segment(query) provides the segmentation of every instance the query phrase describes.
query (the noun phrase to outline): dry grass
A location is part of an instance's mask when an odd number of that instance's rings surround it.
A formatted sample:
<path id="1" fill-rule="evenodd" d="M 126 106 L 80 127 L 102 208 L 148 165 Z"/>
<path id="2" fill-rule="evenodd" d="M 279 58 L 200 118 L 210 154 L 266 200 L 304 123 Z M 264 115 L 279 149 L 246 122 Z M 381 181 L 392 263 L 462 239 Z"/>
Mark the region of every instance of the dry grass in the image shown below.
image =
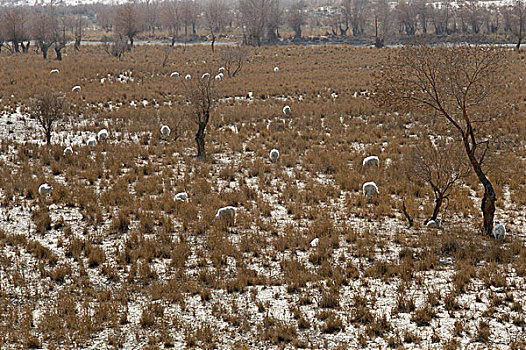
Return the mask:
<path id="1" fill-rule="evenodd" d="M 482 343 L 524 344 L 522 309 L 526 256 L 523 239 L 525 191 L 524 166 L 522 80 L 513 78 L 502 94 L 515 105 L 503 124 L 494 126 L 496 137 L 505 135 L 514 148 L 499 150 L 491 166 L 499 197 L 497 217 L 513 233 L 500 243 L 478 234 L 480 189 L 471 177 L 453 191 L 441 214 L 445 224 L 440 231 L 425 229 L 423 222 L 432 211 L 433 197 L 424 184 L 411 182 L 403 174 L 402 161 L 414 138 L 427 135 L 441 125 L 422 125 L 408 116 L 380 111 L 372 99 L 375 77 L 391 51 L 340 47 L 290 47 L 253 49 L 240 75 L 222 81 L 222 101 L 214 112 L 207 136 L 208 162 L 196 160 L 193 136 L 196 127 L 186 120 L 180 81 L 168 77 L 172 71 L 195 72 L 205 66 L 220 67 L 220 56 L 200 47 L 174 48 L 167 66 L 162 68 L 163 47 L 137 47 L 120 61 L 107 56 L 100 47 L 84 47 L 80 53 L 69 52 L 62 62 L 42 61 L 36 55 L 0 56 L 0 103 L 7 113 L 28 105 L 30 96 L 49 87 L 66 94 L 72 114 L 57 126 L 52 145 L 46 148 L 34 121 L 23 115 L 0 116 L 4 127 L 0 149 L 0 274 L 3 283 L 0 292 L 0 343 L 13 347 L 89 347 L 100 341 L 110 346 L 227 348 L 354 347 L 375 343 L 378 347 L 419 347 L 456 348 L 468 337 Z M 226 225 L 214 219 L 218 208 L 230 205 L 237 207 L 235 225 Z M 104 127 L 110 131 L 110 138 L 93 149 L 86 148 L 86 139 Z M 363 182 L 375 181 L 381 193 L 369 203 L 360 192 Z M 509 52 L 511 76 L 524 77 L 520 54 Z M 363 170 L 361 162 L 366 155 L 379 155 L 380 168 Z M 158 129 L 166 123 L 181 136 L 163 140 Z M 403 198 L 416 226 L 409 230 L 400 209 Z M 54 187 L 53 196 L 40 198 L 37 188 L 45 181 Z M 272 164 L 267 156 L 271 148 L 280 149 L 280 160 Z M 511 327 L 508 336 L 496 331 L 493 321 Z M 188 192 L 189 203 L 174 201 L 176 192 Z M 118 82 L 119 74 L 130 71 L 134 81 Z M 285 119 L 281 110 L 286 103 L 291 106 L 292 116 Z M 63 156 L 64 146 L 73 145 L 74 157 Z M 70 92 L 73 85 L 83 86 L 80 95 Z M 59 75 L 48 75 L 51 68 L 60 68 Z M 253 101 L 240 99 L 253 91 Z"/>

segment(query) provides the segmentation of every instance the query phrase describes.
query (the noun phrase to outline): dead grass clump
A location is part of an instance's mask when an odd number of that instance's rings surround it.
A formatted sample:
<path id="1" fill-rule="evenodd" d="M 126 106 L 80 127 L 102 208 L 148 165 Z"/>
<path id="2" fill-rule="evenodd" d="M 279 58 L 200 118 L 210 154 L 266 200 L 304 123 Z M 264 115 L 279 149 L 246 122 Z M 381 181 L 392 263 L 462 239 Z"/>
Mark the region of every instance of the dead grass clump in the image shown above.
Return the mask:
<path id="1" fill-rule="evenodd" d="M 268 341 L 273 344 L 288 343 L 292 342 L 297 336 L 297 332 L 296 328 L 292 325 L 288 325 L 284 322 L 275 319 L 270 317 L 266 317 L 263 321 L 264 330 L 261 336 L 262 340 Z"/>
<path id="2" fill-rule="evenodd" d="M 32 214 L 32 219 L 36 227 L 37 232 L 44 234 L 49 230 L 51 229 L 51 218 L 49 214 L 49 210 L 47 206 L 39 206 L 38 209 L 34 210 Z"/>

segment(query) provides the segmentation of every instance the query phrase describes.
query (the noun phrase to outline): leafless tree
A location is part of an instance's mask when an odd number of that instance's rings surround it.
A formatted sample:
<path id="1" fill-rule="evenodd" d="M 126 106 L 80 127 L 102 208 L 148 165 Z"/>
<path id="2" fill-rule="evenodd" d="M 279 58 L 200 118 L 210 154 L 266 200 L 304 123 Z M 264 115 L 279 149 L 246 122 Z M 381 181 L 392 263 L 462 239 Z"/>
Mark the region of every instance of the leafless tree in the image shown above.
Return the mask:
<path id="1" fill-rule="evenodd" d="M 392 23 L 392 14 L 389 5 L 386 0 L 378 0 L 378 1 L 374 9 L 374 16 L 375 38 L 375 46 L 379 48 L 385 46 L 385 41 L 391 29 Z"/>
<path id="2" fill-rule="evenodd" d="M 288 16 L 287 21 L 290 27 L 295 33 L 294 39 L 301 39 L 302 33 L 302 27 L 306 22 L 306 17 L 304 12 L 305 4 L 306 3 L 302 0 L 295 2 L 290 7 Z"/>
<path id="3" fill-rule="evenodd" d="M 434 196 L 435 204 L 432 215 L 426 222 L 437 219 L 440 210 L 442 205 L 448 198 L 455 185 L 457 185 L 459 181 L 467 176 L 469 172 L 469 166 L 464 155 L 461 148 L 453 141 L 448 142 L 445 138 L 441 138 L 434 144 L 428 139 L 413 147 L 405 161 L 404 168 L 409 179 L 416 182 L 422 181 L 431 187 Z"/>
<path id="4" fill-rule="evenodd" d="M 5 42 L 11 42 L 12 48 L 15 52 L 20 52 L 20 48 L 21 46 L 23 51 L 27 51 L 26 47 L 23 42 L 28 40 L 28 33 L 26 19 L 26 15 L 24 11 L 19 8 L 12 8 L 4 11 L 1 19 L 0 20 L 0 30 L 3 34 Z"/>
<path id="5" fill-rule="evenodd" d="M 511 8 L 511 19 L 510 28 L 513 35 L 517 38 L 517 42 L 516 47 L 519 51 L 521 45 L 524 33 L 526 17 L 526 8 L 525 4 L 523 0 L 516 0 Z"/>
<path id="6" fill-rule="evenodd" d="M 143 5 L 142 10 L 143 18 L 143 22 L 152 35 L 155 35 L 155 30 L 157 26 L 158 28 L 159 22 L 158 15 L 159 9 L 159 5 L 158 1 L 154 0 L 146 0 Z"/>
<path id="7" fill-rule="evenodd" d="M 110 55 L 121 59 L 122 55 L 128 50 L 128 41 L 121 36 L 117 34 L 112 37 L 103 36 L 102 40 L 104 50 Z"/>
<path id="8" fill-rule="evenodd" d="M 191 0 L 183 0 L 179 5 L 180 13 L 180 17 L 182 21 L 184 28 L 186 39 L 188 36 L 188 28 L 191 27 L 192 29 L 192 35 L 196 35 L 196 25 L 198 17 L 199 12 L 199 8 L 197 3 Z"/>
<path id="9" fill-rule="evenodd" d="M 86 25 L 86 21 L 83 16 L 79 15 L 77 15 L 74 20 L 73 26 L 74 24 L 73 32 L 75 40 L 74 47 L 76 51 L 80 50 L 80 48 L 83 36 L 85 31 Z"/>
<path id="10" fill-rule="evenodd" d="M 238 46 L 232 47 L 228 46 L 221 49 L 220 54 L 222 65 L 224 66 L 227 73 L 228 77 L 235 77 L 241 70 L 249 54 L 248 50 L 242 46 Z"/>
<path id="11" fill-rule="evenodd" d="M 397 12 L 397 16 L 399 27 L 399 32 L 401 33 L 405 32 L 407 35 L 411 36 L 415 35 L 417 29 L 417 25 L 418 21 L 416 8 L 414 4 L 401 1 L 396 8 Z"/>
<path id="12" fill-rule="evenodd" d="M 55 20 L 50 14 L 45 12 L 35 13 L 32 19 L 32 36 L 41 52 L 44 59 L 47 59 L 48 53 L 49 48 L 54 44 L 55 36 Z"/>
<path id="13" fill-rule="evenodd" d="M 171 39 L 171 45 L 174 46 L 176 41 L 181 24 L 181 18 L 179 2 L 172 0 L 166 0 L 162 5 L 161 22 L 164 26 L 168 28 Z"/>
<path id="14" fill-rule="evenodd" d="M 436 35 L 448 34 L 448 29 L 451 13 L 450 3 L 451 2 L 447 1 L 438 5 L 431 5 L 430 11 L 431 13 L 431 19 L 434 29 Z"/>
<path id="15" fill-rule="evenodd" d="M 66 30 L 67 24 L 63 15 L 56 22 L 54 29 L 54 49 L 56 56 L 56 60 L 62 61 L 62 51 L 66 46 L 67 42 L 69 38 L 66 34 Z"/>
<path id="16" fill-rule="evenodd" d="M 67 104 L 63 96 L 61 96 L 49 91 L 45 91 L 39 95 L 34 101 L 29 111 L 32 117 L 36 119 L 42 128 L 44 132 L 47 144 L 51 143 L 52 132 L 56 123 L 63 118 L 67 110 Z"/>
<path id="17" fill-rule="evenodd" d="M 493 226 L 496 196 L 494 188 L 487 174 L 488 170 L 484 162 L 488 154 L 492 152 L 491 145 L 494 138 L 491 127 L 502 114 L 496 106 L 500 99 L 491 98 L 501 86 L 505 62 L 502 50 L 478 47 L 467 47 L 431 48 L 423 46 L 413 46 L 400 49 L 389 61 L 378 85 L 378 95 L 387 107 L 411 111 L 423 117 L 429 112 L 433 112 L 443 120 L 449 132 L 458 135 L 473 171 L 484 188 L 484 195 L 481 206 L 483 217 L 483 231 L 487 234 L 491 234 Z"/>
<path id="18" fill-rule="evenodd" d="M 276 33 L 281 20 L 282 20 L 282 11 L 277 0 L 239 0 L 239 6 L 240 20 L 243 30 L 244 39 L 243 42 L 244 44 L 261 46 L 265 39 L 265 35 L 267 35 L 267 41 L 271 42 L 277 40 L 277 35 Z"/>
<path id="19" fill-rule="evenodd" d="M 207 3 L 204 10 L 204 18 L 205 26 L 208 30 L 211 36 L 211 48 L 214 52 L 214 46 L 216 39 L 216 33 L 223 31 L 225 25 L 225 21 L 228 11 L 228 9 L 224 2 L 212 0 Z"/>
<path id="20" fill-rule="evenodd" d="M 189 119 L 197 125 L 197 131 L 194 140 L 196 141 L 197 151 L 197 157 L 203 160 L 206 159 L 205 139 L 206 135 L 206 129 L 212 115 L 218 92 L 218 85 L 220 82 L 214 79 L 213 75 L 211 75 L 207 78 L 201 78 L 201 74 L 196 74 L 191 80 L 182 80 L 185 88 L 185 96 L 190 105 Z"/>
<path id="21" fill-rule="evenodd" d="M 142 31 L 141 19 L 137 10 L 135 6 L 131 4 L 123 4 L 125 5 L 120 5 L 116 11 L 114 19 L 114 24 L 116 32 L 123 37 L 127 37 L 129 41 L 130 48 L 133 47 L 134 39 L 137 34 Z"/>
<path id="22" fill-rule="evenodd" d="M 102 6 L 98 12 L 96 16 L 97 23 L 107 32 L 110 32 L 112 29 L 115 15 L 112 10 L 109 6 Z"/>

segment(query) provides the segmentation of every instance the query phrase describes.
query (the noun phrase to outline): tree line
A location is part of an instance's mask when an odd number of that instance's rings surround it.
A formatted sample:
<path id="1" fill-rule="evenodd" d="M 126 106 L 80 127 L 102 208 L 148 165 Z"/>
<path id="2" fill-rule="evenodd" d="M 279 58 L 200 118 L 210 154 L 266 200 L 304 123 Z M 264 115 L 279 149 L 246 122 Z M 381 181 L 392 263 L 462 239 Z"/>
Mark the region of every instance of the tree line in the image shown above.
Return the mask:
<path id="1" fill-rule="evenodd" d="M 164 0 L 147 0 L 142 2 L 113 5 L 96 4 L 92 5 L 64 6 L 51 4 L 26 7 L 5 7 L 0 10 L 0 47 L 13 52 L 27 52 L 32 43 L 45 59 L 49 50 L 54 49 L 57 59 L 61 59 L 61 53 L 67 42 L 73 41 L 75 49 L 79 49 L 86 29 L 98 29 L 107 34 L 105 39 L 112 42 L 113 46 L 129 49 L 138 35 L 152 37 L 169 37 L 172 45 L 181 40 L 186 41 L 204 36 L 214 44 L 218 36 L 225 34 L 234 35 L 246 45 L 256 46 L 275 43 L 286 37 L 292 40 L 305 40 L 305 28 L 316 29 L 316 34 L 338 38 L 374 40 L 375 45 L 381 48 L 386 42 L 421 36 L 434 36 L 442 38 L 450 36 L 485 36 L 513 41 L 520 47 L 525 25 L 525 5 L 523 0 L 516 0 L 512 5 L 498 6 L 472 1 L 456 1 L 430 2 L 425 0 L 390 2 L 383 0 L 232 0 Z"/>

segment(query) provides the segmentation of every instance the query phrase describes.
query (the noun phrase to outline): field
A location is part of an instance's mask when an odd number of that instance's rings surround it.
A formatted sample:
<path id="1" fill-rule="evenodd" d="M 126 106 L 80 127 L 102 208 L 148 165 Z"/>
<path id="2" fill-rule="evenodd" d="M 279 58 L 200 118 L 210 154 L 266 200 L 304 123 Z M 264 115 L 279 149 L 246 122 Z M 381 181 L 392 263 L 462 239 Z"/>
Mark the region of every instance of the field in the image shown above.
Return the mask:
<path id="1" fill-rule="evenodd" d="M 43 60 L 35 54 L 0 56 L 0 349 L 124 348 L 279 349 L 289 348 L 522 349 L 526 347 L 526 249 L 524 245 L 526 217 L 525 141 L 524 55 L 513 51 L 506 52 L 506 83 L 494 98 L 507 103 L 499 122 L 488 127 L 493 137 L 506 140 L 486 163 L 497 192 L 496 222 L 505 224 L 509 234 L 502 241 L 480 234 L 482 218 L 479 209 L 482 189 L 472 174 L 454 188 L 440 215 L 444 221 L 441 229 L 429 229 L 423 224 L 435 205 L 431 190 L 424 181 L 410 181 L 406 170 L 408 149 L 447 125 L 437 117 L 433 124 L 423 123 L 416 113 L 404 114 L 378 105 L 375 95 L 385 63 L 398 50 L 339 47 L 252 47 L 240 73 L 217 83 L 218 97 L 206 135 L 207 160 L 197 159 L 194 138 L 196 124 L 192 123 L 182 80 L 169 77 L 174 71 L 197 78 L 204 72 L 216 72 L 221 65 L 221 46 L 213 54 L 208 47 L 170 48 L 140 45 L 117 61 L 100 47 L 83 47 L 79 53 L 69 51 L 62 62 Z M 41 127 L 25 112 L 34 97 L 47 89 L 64 95 L 70 106 L 67 117 L 57 123 L 49 146 L 45 144 Z M 238 208 L 234 226 L 214 219 L 218 209 L 227 205 Z M 362 185 L 369 180 L 377 183 L 380 195 L 368 200 L 362 193 Z M 109 138 L 90 149 L 85 142 L 103 128 L 109 130 Z M 370 155 L 378 155 L 381 166 L 363 169 L 361 160 Z M 38 189 L 43 182 L 53 186 L 52 196 L 39 196 Z M 415 224 L 410 229 L 401 208 L 403 201 Z M 275 147 L 281 153 L 277 163 L 271 163 L 268 152 Z M 187 191 L 189 202 L 174 201 L 175 193 Z M 162 124 L 170 125 L 171 135 L 164 139 L 159 131 Z M 66 157 L 62 150 L 71 145 L 75 154 Z M 291 116 L 285 117 L 281 108 L 291 106 Z M 70 90 L 79 84 L 81 93 Z"/>

